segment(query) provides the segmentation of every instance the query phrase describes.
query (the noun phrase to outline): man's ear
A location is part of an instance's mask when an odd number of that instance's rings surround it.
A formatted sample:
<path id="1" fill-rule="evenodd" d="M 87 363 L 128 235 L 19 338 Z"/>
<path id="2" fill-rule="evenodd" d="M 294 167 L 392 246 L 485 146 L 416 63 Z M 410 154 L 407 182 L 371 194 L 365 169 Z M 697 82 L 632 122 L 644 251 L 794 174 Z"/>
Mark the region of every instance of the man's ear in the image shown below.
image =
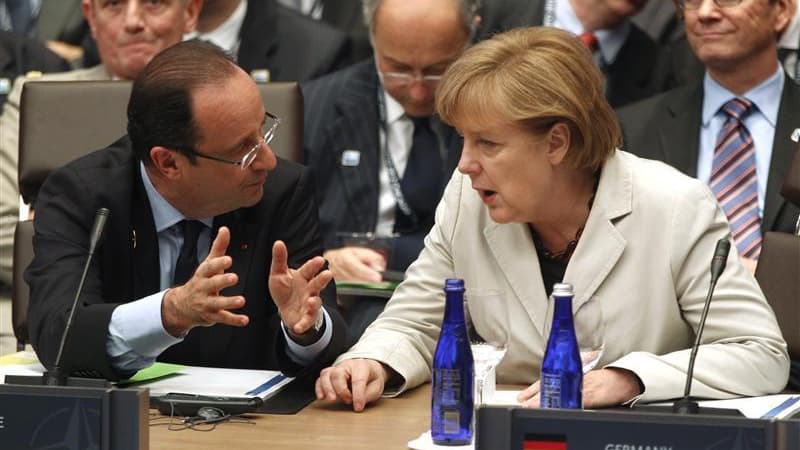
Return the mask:
<path id="1" fill-rule="evenodd" d="M 799 7 L 796 0 L 778 0 L 775 5 L 777 9 L 777 15 L 775 23 L 775 27 L 776 39 L 780 39 L 783 34 L 787 31 L 794 17 L 797 7 Z"/>
<path id="2" fill-rule="evenodd" d="M 90 28 L 91 35 L 95 39 L 97 38 L 95 34 L 95 14 L 93 0 L 81 0 L 81 8 L 84 16 Z"/>
<path id="3" fill-rule="evenodd" d="M 549 130 L 546 137 L 547 143 L 547 158 L 553 166 L 563 163 L 571 144 L 571 132 L 569 126 L 563 122 L 556 122 Z"/>
<path id="4" fill-rule="evenodd" d="M 177 159 L 177 152 L 161 146 L 152 147 L 149 154 L 151 162 L 156 172 L 165 178 L 170 179 L 175 179 L 180 177 L 182 164 Z"/>

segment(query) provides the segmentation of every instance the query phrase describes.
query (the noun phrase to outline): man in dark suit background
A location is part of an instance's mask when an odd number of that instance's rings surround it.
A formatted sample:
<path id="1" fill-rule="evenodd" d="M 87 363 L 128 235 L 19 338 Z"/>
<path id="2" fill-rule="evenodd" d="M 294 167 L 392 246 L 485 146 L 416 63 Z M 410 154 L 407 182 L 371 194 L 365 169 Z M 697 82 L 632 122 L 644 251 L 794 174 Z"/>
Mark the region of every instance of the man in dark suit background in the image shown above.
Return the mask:
<path id="1" fill-rule="evenodd" d="M 12 83 L 16 77 L 24 75 L 32 71 L 45 73 L 50 72 L 61 72 L 69 70 L 71 67 L 68 62 L 51 51 L 37 40 L 15 33 L 0 30 L 0 109 L 1 109 L 12 87 Z"/>
<path id="2" fill-rule="evenodd" d="M 380 281 L 382 271 L 386 269 L 404 271 L 422 249 L 424 237 L 432 226 L 434 210 L 443 189 L 459 159 L 461 142 L 456 132 L 433 116 L 435 88 L 442 73 L 460 54 L 467 45 L 477 20 L 475 0 L 373 0 L 366 2 L 375 58 L 304 85 L 306 162 L 314 171 L 327 259 L 337 280 Z M 390 238 L 389 260 L 382 253 L 368 248 L 341 245 L 336 235 L 342 232 L 367 232 Z M 372 302 L 376 307 L 365 316 L 364 327 L 382 310 L 383 303 Z M 363 327 L 355 325 L 356 335 Z"/>
<path id="3" fill-rule="evenodd" d="M 703 80 L 627 107 L 618 111 L 625 137 L 625 149 L 644 157 L 665 161 L 687 174 L 711 184 L 715 172 L 720 172 L 714 162 L 719 134 L 724 128 L 725 117 L 724 104 L 733 99 L 745 100 L 752 106 L 743 118 L 743 122 L 752 138 L 755 166 L 748 170 L 755 170 L 760 229 L 762 233 L 770 230 L 794 232 L 799 210 L 780 196 L 780 190 L 794 150 L 790 135 L 800 122 L 800 88 L 787 77 L 777 58 L 777 39 L 787 26 L 794 13 L 794 2 L 790 0 L 747 0 L 720 7 L 714 0 L 683 0 L 678 2 L 685 21 L 687 38 L 693 52 L 706 68 Z M 760 245 L 746 256 L 745 264 L 754 271 Z M 728 216 L 733 223 L 739 217 Z"/>
<path id="4" fill-rule="evenodd" d="M 277 0 L 282 4 L 299 11 L 309 17 L 327 23 L 348 34 L 351 44 L 350 61 L 357 62 L 370 57 L 372 49 L 363 15 L 363 2 L 359 0 Z"/>
<path id="5" fill-rule="evenodd" d="M 594 53 L 596 62 L 604 75 L 606 97 L 613 107 L 619 107 L 666 90 L 667 75 L 660 70 L 663 55 L 660 47 L 653 39 L 631 22 L 631 18 L 646 4 L 647 0 L 531 0 L 527 1 L 505 0 L 485 0 L 481 15 L 482 19 L 479 34 L 479 40 L 485 39 L 499 32 L 522 26 L 553 26 L 579 35 Z"/>
<path id="6" fill-rule="evenodd" d="M 196 32 L 186 36 L 211 41 L 235 56 L 236 62 L 259 82 L 276 81 L 300 81 L 312 79 L 334 71 L 349 63 L 350 41 L 344 33 L 328 25 L 311 19 L 272 0 L 205 0 L 198 20 Z"/>
<path id="7" fill-rule="evenodd" d="M 128 108 L 128 137 L 71 163 L 50 175 L 39 194 L 34 236 L 35 259 L 25 273 L 31 292 L 29 319 L 33 346 L 44 365 L 52 367 L 85 259 L 94 212 L 102 206 L 111 210 L 104 242 L 93 259 L 63 358 L 64 368 L 116 380 L 151 364 L 155 359 L 186 364 L 223 367 L 278 369 L 290 374 L 312 374 L 346 348 L 346 328 L 336 309 L 331 272 L 324 269 L 312 181 L 303 167 L 275 157 L 268 144 L 279 121 L 266 111 L 255 83 L 218 48 L 202 41 L 180 43 L 156 56 L 134 82 Z"/>

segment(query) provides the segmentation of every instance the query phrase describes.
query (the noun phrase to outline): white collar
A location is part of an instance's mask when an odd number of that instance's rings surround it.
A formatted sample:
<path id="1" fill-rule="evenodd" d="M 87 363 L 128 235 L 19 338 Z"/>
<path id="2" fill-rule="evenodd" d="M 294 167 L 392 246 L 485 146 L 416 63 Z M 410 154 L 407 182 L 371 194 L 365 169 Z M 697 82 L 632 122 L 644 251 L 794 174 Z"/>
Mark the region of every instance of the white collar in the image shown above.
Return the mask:
<path id="1" fill-rule="evenodd" d="M 239 35 L 246 13 L 248 4 L 248 0 L 240 0 L 240 3 L 231 15 L 226 20 L 213 30 L 203 33 L 197 31 L 193 31 L 184 35 L 184 40 L 194 39 L 195 38 L 212 42 L 223 49 L 235 58 L 238 52 L 240 41 Z"/>

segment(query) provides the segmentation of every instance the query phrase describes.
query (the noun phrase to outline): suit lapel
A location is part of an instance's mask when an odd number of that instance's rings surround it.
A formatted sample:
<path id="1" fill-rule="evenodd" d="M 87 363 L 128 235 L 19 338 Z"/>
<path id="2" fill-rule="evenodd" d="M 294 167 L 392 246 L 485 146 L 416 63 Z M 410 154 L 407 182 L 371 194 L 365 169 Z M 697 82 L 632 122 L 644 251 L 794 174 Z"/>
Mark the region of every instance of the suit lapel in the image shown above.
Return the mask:
<path id="1" fill-rule="evenodd" d="M 229 227 L 231 238 L 226 254 L 232 258 L 234 264 L 225 272 L 235 273 L 240 277 L 236 286 L 225 289 L 222 294 L 227 296 L 244 295 L 244 288 L 247 284 L 255 246 L 259 230 L 258 224 L 247 219 L 247 210 L 241 209 L 215 218 L 212 234 L 212 241 L 221 226 Z"/>
<path id="2" fill-rule="evenodd" d="M 659 131 L 659 145 L 664 156 L 663 161 L 692 177 L 697 177 L 697 164 L 699 149 L 699 135 L 702 118 L 702 82 L 691 87 L 681 90 L 668 99 L 666 119 Z"/>
<path id="3" fill-rule="evenodd" d="M 616 227 L 613 221 L 630 213 L 632 208 L 632 173 L 622 154 L 618 151 L 606 163 L 602 171 L 595 199 L 582 236 L 567 268 L 564 279 L 575 287 L 575 296 L 573 300 L 573 310 L 577 312 L 581 305 L 591 298 L 616 265 L 626 246 L 626 240 Z"/>
<path id="4" fill-rule="evenodd" d="M 141 298 L 156 292 L 160 291 L 160 267 L 158 247 L 158 240 L 151 209 L 141 178 L 138 163 L 133 168 L 134 184 L 134 193 L 131 208 L 131 216 L 129 222 L 131 224 L 130 237 L 133 259 L 133 282 L 134 298 Z"/>
<path id="5" fill-rule="evenodd" d="M 345 85 L 335 105 L 336 116 L 326 128 L 325 132 L 332 143 L 332 151 L 336 152 L 336 165 L 331 169 L 340 171 L 340 179 L 342 183 L 347 203 L 354 206 L 347 209 L 358 216 L 365 211 L 373 212 L 377 210 L 378 175 L 381 155 L 378 131 L 379 126 L 376 96 L 378 91 L 378 78 L 372 61 L 363 64 L 363 69 L 355 72 Z M 346 150 L 355 150 L 361 153 L 358 165 L 342 165 L 342 153 Z M 377 214 L 373 213 L 368 216 L 362 216 L 351 218 L 356 223 L 361 224 L 366 229 L 374 229 Z"/>
<path id="6" fill-rule="evenodd" d="M 490 220 L 483 232 L 496 261 L 518 301 L 523 305 L 530 319 L 540 334 L 544 335 L 547 309 L 547 302 L 534 300 L 546 298 L 546 293 L 542 278 L 536 275 L 541 271 L 537 255 L 529 229 L 525 224 L 498 224 Z"/>
<path id="7" fill-rule="evenodd" d="M 800 125 L 800 88 L 786 75 L 776 126 L 766 191 L 762 225 L 763 232 L 775 229 L 775 224 L 781 210 L 787 206 L 787 202 L 780 193 L 788 168 L 795 151 L 796 145 L 790 138 L 792 131 Z"/>

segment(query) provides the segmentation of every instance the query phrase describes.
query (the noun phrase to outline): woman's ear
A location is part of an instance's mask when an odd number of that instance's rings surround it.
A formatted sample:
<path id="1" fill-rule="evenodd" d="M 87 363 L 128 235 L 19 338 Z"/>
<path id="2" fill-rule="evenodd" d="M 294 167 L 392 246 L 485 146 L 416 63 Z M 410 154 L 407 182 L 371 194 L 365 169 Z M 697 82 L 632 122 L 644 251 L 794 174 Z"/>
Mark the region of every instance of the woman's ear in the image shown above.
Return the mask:
<path id="1" fill-rule="evenodd" d="M 548 146 L 547 151 L 547 157 L 552 165 L 557 165 L 563 162 L 570 147 L 571 141 L 571 134 L 569 126 L 563 122 L 556 122 L 549 130 L 546 137 Z"/>

